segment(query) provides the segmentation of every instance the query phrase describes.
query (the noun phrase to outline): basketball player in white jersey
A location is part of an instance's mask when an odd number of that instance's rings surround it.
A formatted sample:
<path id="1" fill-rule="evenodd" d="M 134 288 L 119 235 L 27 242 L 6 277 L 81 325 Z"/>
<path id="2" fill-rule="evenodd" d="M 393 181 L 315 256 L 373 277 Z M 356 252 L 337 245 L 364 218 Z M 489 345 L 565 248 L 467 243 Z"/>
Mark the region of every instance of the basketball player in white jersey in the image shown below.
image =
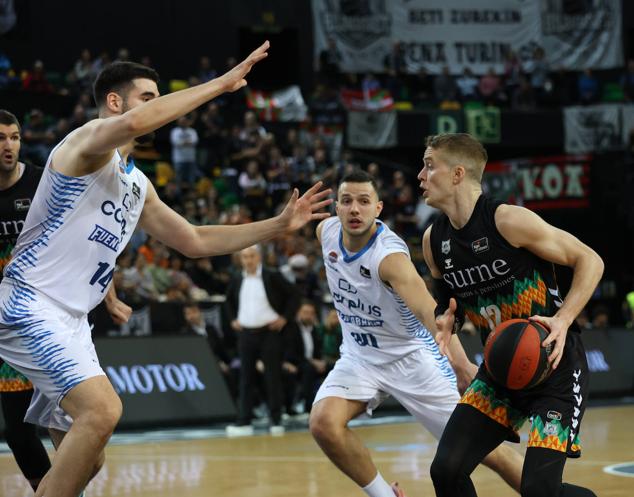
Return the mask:
<path id="1" fill-rule="evenodd" d="M 128 62 L 116 62 L 104 69 L 95 81 L 95 97 L 100 117 L 71 132 L 51 153 L 43 175 L 0 287 L 0 357 L 31 380 L 35 387 L 35 394 L 27 415 L 27 420 L 68 432 L 59 446 L 50 471 L 37 489 L 36 497 L 76 497 L 103 463 L 103 450 L 121 415 L 121 401 L 99 365 L 91 340 L 86 314 L 102 300 L 111 283 L 116 259 L 127 243 L 137 223 L 151 236 L 190 257 L 200 257 L 233 252 L 327 216 L 315 212 L 328 204 L 328 190 L 320 191 L 321 183 L 316 184 L 300 198 L 296 189 L 281 215 L 264 221 L 241 226 L 193 226 L 163 203 L 151 184 L 128 157 L 136 143 L 158 128 L 189 112 L 224 92 L 237 90 L 246 84 L 244 78 L 253 65 L 267 56 L 268 41 L 237 66 L 220 77 L 195 87 L 160 97 L 157 86 L 158 75 L 151 68 Z"/>
<path id="2" fill-rule="evenodd" d="M 404 241 L 377 219 L 382 209 L 374 179 L 364 171 L 356 171 L 343 178 L 338 190 L 336 208 L 337 216 L 321 221 L 316 231 L 321 244 L 329 287 L 342 327 L 341 357 L 318 391 L 310 417 L 310 430 L 317 442 L 332 462 L 371 497 L 405 496 L 397 484 L 390 486 L 374 466 L 368 450 L 354 432 L 347 427 L 349 421 L 365 412 L 371 413 L 390 394 L 409 411 L 434 437 L 439 438 L 459 399 L 457 384 L 462 389 L 466 388 L 478 368 L 469 361 L 458 340 L 453 340 L 448 350 L 448 359 L 441 354 L 430 330 L 436 330 L 435 302 L 411 261 L 409 251 Z M 484 463 L 497 472 L 517 491 L 521 476 L 522 457 L 510 447 L 500 446 L 499 450 L 489 455 Z"/>

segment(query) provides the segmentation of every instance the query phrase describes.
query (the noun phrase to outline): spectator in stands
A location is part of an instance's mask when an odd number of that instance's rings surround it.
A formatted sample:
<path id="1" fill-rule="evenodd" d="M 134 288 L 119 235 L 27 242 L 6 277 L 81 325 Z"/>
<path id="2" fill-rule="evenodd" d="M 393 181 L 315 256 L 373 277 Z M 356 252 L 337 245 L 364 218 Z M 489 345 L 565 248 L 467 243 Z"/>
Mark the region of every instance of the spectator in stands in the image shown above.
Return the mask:
<path id="1" fill-rule="evenodd" d="M 340 348 L 342 341 L 342 336 L 341 327 L 337 312 L 333 307 L 327 313 L 323 323 L 319 325 L 319 337 L 322 347 L 322 359 L 326 364 L 326 369 L 328 372 L 333 368 L 335 363 L 340 358 Z"/>
<path id="2" fill-rule="evenodd" d="M 196 161 L 197 157 L 197 146 L 199 138 L 197 132 L 191 125 L 191 121 L 186 115 L 177 119 L 177 126 L 172 129 L 170 133 L 170 141 L 172 148 L 172 161 L 175 171 L 177 183 L 180 189 L 185 185 L 187 189 L 190 189 L 198 178 L 199 172 Z"/>
<path id="3" fill-rule="evenodd" d="M 318 279 L 318 275 L 311 268 L 308 257 L 302 253 L 296 253 L 288 258 L 288 262 L 280 267 L 280 272 L 290 283 L 294 285 L 299 295 L 304 299 L 314 302 L 320 302 L 322 294 Z"/>
<path id="4" fill-rule="evenodd" d="M 211 171 L 212 168 L 222 165 L 223 161 L 227 154 L 226 145 L 226 140 L 227 132 L 225 126 L 225 121 L 216 102 L 213 101 L 208 103 L 203 113 L 200 115 L 198 132 L 200 137 L 200 144 L 201 164 L 205 172 Z"/>
<path id="5" fill-rule="evenodd" d="M 294 147 L 292 156 L 288 160 L 290 168 L 291 178 L 292 184 L 302 190 L 306 185 L 310 185 L 312 177 L 315 167 L 314 158 L 308 154 L 306 146 L 299 144 Z"/>
<path id="6" fill-rule="evenodd" d="M 202 83 L 209 81 L 213 79 L 217 76 L 217 71 L 212 68 L 210 60 L 208 56 L 201 56 L 199 60 L 197 75 L 198 80 Z"/>
<path id="7" fill-rule="evenodd" d="M 245 142 L 253 142 L 253 136 L 263 138 L 267 135 L 266 129 L 259 123 L 255 112 L 251 111 L 248 111 L 244 113 L 243 127 L 240 132 L 240 139 Z"/>
<path id="8" fill-rule="evenodd" d="M 327 41 L 327 47 L 319 53 L 319 71 L 325 83 L 331 85 L 336 85 L 339 79 L 341 70 L 342 56 L 338 48 L 334 38 L 329 37 Z"/>
<path id="9" fill-rule="evenodd" d="M 68 122 L 70 130 L 73 130 L 84 125 L 89 120 L 87 115 L 86 108 L 80 104 L 76 104 L 73 110 L 73 113 Z"/>
<path id="10" fill-rule="evenodd" d="M 599 304 L 594 307 L 592 314 L 592 325 L 593 329 L 604 330 L 610 327 L 609 309 L 605 305 Z"/>
<path id="11" fill-rule="evenodd" d="M 22 152 L 28 159 L 35 163 L 45 165 L 50 151 L 53 145 L 54 134 L 50 131 L 45 119 L 44 113 L 38 109 L 32 109 L 29 114 L 22 128 Z"/>
<path id="12" fill-rule="evenodd" d="M 286 410 L 289 415 L 298 414 L 294 407 L 295 400 L 298 387 L 300 392 L 300 398 L 303 402 L 303 413 L 309 413 L 318 387 L 317 381 L 324 378 L 327 371 L 326 363 L 321 357 L 321 345 L 318 327 L 318 320 L 315 305 L 309 301 L 303 301 L 295 317 L 287 326 L 284 331 L 284 357 L 282 366 L 285 395 Z"/>
<path id="13" fill-rule="evenodd" d="M 465 67 L 461 76 L 456 81 L 459 99 L 463 102 L 471 100 L 476 100 L 479 98 L 478 91 L 478 86 L 479 82 L 469 67 Z"/>
<path id="14" fill-rule="evenodd" d="M 278 272 L 262 267 L 262 258 L 259 246 L 254 246 L 240 251 L 242 272 L 233 278 L 227 290 L 227 311 L 231 326 L 238 336 L 238 347 L 241 365 L 239 415 L 237 426 L 228 427 L 227 434 L 236 436 L 252 434 L 254 429 L 251 425 L 256 360 L 261 356 L 265 369 L 264 373 L 271 421 L 271 434 L 281 434 L 284 430 L 281 424 L 282 393 L 281 388 L 281 368 L 283 352 L 283 344 L 281 332 L 288 322 L 293 319 L 297 309 L 298 295 L 293 288 Z"/>
<path id="15" fill-rule="evenodd" d="M 363 92 L 365 100 L 369 99 L 372 93 L 377 91 L 381 89 L 381 85 L 379 81 L 373 73 L 367 73 L 364 77 L 361 83 L 361 88 Z"/>
<path id="16" fill-rule="evenodd" d="M 527 77 L 521 75 L 519 86 L 512 97 L 511 106 L 514 110 L 522 110 L 527 111 L 534 110 L 536 105 L 536 99 L 534 91 Z"/>
<path id="17" fill-rule="evenodd" d="M 509 50 L 506 55 L 504 65 L 504 87 L 507 95 L 507 99 L 511 100 L 520 84 L 520 78 L 522 75 L 522 69 L 520 61 L 515 51 Z"/>
<path id="18" fill-rule="evenodd" d="M 412 79 L 411 84 L 411 98 L 414 105 L 419 106 L 430 103 L 434 98 L 434 82 L 431 76 L 423 66 L 420 69 Z"/>
<path id="19" fill-rule="evenodd" d="M 19 78 L 15 77 L 11 62 L 9 58 L 5 53 L 0 50 L 0 89 L 4 89 L 9 88 L 15 86 L 19 83 Z"/>
<path id="20" fill-rule="evenodd" d="M 125 47 L 121 47 L 117 52 L 117 57 L 114 61 L 129 61 L 131 60 L 130 53 L 129 49 Z"/>
<path id="21" fill-rule="evenodd" d="M 240 175 L 238 181 L 241 191 L 242 199 L 251 212 L 253 219 L 260 219 L 266 214 L 267 210 L 266 200 L 267 182 L 260 170 L 259 164 L 257 160 L 250 160 L 247 164 L 246 168 Z"/>
<path id="22" fill-rule="evenodd" d="M 444 66 L 441 73 L 434 79 L 434 93 L 435 99 L 438 103 L 455 101 L 457 99 L 458 89 L 456 85 L 456 81 L 450 73 L 448 66 Z"/>
<path id="23" fill-rule="evenodd" d="M 585 330 L 589 330 L 593 328 L 593 325 L 589 318 L 588 313 L 586 308 L 584 308 L 579 314 L 575 320 L 578 325 L 581 329 L 582 331 Z"/>
<path id="24" fill-rule="evenodd" d="M 478 92 L 486 104 L 491 105 L 499 105 L 506 100 L 506 96 L 502 91 L 502 87 L 500 77 L 495 73 L 495 69 L 491 66 L 486 74 L 482 75 L 478 84 Z"/>
<path id="25" fill-rule="evenodd" d="M 93 71 L 93 60 L 90 51 L 86 48 L 84 48 L 81 53 L 79 58 L 75 63 L 71 71 L 68 76 L 68 80 L 74 87 L 75 92 L 78 93 L 90 89 L 95 75 Z"/>
<path id="26" fill-rule="evenodd" d="M 185 324 L 181 330 L 181 333 L 187 335 L 196 335 L 205 337 L 216 360 L 232 398 L 237 398 L 237 372 L 231 366 L 235 358 L 235 354 L 233 345 L 233 341 L 230 336 L 219 329 L 206 323 L 204 316 L 198 304 L 192 301 L 188 301 L 183 306 L 183 313 Z"/>
<path id="27" fill-rule="evenodd" d="M 595 77 L 590 68 L 586 68 L 579 76 L 577 82 L 578 95 L 580 103 L 585 104 L 589 104 L 598 103 L 600 96 L 600 84 L 597 78 Z"/>
<path id="28" fill-rule="evenodd" d="M 187 272 L 196 286 L 201 289 L 205 290 L 208 295 L 225 295 L 229 280 L 229 276 L 226 272 L 214 267 L 213 263 L 211 258 L 207 257 L 188 261 L 188 265 Z"/>
<path id="29" fill-rule="evenodd" d="M 36 60 L 33 65 L 31 71 L 27 73 L 26 77 L 23 80 L 22 86 L 24 90 L 29 91 L 34 93 L 47 94 L 53 93 L 54 89 L 48 80 L 44 68 L 44 63 L 40 60 Z"/>
<path id="30" fill-rule="evenodd" d="M 401 41 L 395 41 L 391 51 L 384 58 L 383 64 L 386 74 L 387 72 L 386 87 L 394 97 L 395 99 L 400 100 L 405 96 L 402 91 L 404 87 L 403 85 L 405 77 L 406 67 L 405 57 L 403 47 Z"/>
<path id="31" fill-rule="evenodd" d="M 269 150 L 268 157 L 268 162 L 265 167 L 267 178 L 267 184 L 268 194 L 271 200 L 271 213 L 276 207 L 282 203 L 287 193 L 291 187 L 291 176 L 290 167 L 287 160 L 283 156 L 279 148 L 275 146 Z"/>
<path id="32" fill-rule="evenodd" d="M 628 59 L 627 67 L 620 79 L 620 84 L 626 101 L 630 102 L 634 101 L 634 59 Z"/>
<path id="33" fill-rule="evenodd" d="M 534 89 L 536 100 L 538 104 L 542 104 L 546 101 L 548 91 L 547 86 L 549 82 L 549 66 L 545 59 L 545 53 L 542 47 L 536 47 L 533 51 L 532 58 L 525 64 L 524 69 L 529 78 L 530 86 Z"/>

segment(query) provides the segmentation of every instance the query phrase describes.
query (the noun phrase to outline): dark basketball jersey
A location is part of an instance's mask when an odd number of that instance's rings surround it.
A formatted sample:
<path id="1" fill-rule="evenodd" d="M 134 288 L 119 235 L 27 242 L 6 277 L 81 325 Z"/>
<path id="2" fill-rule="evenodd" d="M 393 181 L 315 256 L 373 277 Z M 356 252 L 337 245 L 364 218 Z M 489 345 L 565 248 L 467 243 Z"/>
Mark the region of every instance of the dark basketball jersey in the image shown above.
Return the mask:
<path id="1" fill-rule="evenodd" d="M 25 169 L 20 179 L 12 186 L 5 190 L 0 190 L 0 281 L 2 278 L 2 271 L 10 259 L 11 252 L 21 231 L 33 197 L 37 189 L 43 170 L 42 168 L 26 164 Z"/>
<path id="2" fill-rule="evenodd" d="M 481 333 L 483 344 L 488 335 L 500 322 L 515 318 L 527 318 L 533 315 L 553 316 L 562 303 L 555 277 L 553 264 L 538 257 L 526 249 L 514 247 L 506 241 L 498 231 L 494 219 L 495 211 L 501 203 L 481 195 L 467 224 L 462 229 L 455 229 L 444 214 L 433 223 L 430 240 L 432 253 L 437 267 L 442 274 L 442 279 L 469 319 Z"/>

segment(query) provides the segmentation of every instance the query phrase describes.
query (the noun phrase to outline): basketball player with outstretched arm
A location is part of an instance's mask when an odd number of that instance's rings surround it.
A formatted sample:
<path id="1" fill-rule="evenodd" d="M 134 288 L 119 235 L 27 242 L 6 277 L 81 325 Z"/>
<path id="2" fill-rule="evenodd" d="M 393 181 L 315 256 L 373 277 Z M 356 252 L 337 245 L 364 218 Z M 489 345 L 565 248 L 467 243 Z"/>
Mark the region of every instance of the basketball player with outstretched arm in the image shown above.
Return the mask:
<path id="1" fill-rule="evenodd" d="M 457 384 L 463 391 L 475 375 L 476 366 L 469 362 L 459 342 L 455 341 L 450 345 L 449 358 L 441 356 L 430 329 L 435 331 L 435 302 L 413 264 L 406 243 L 378 219 L 383 203 L 379 200 L 376 181 L 366 172 L 356 171 L 343 178 L 337 193 L 337 216 L 321 222 L 317 229 L 317 236 L 321 243 L 328 284 L 341 325 L 343 339 L 340 358 L 321 386 L 316 396 L 310 418 L 311 433 L 327 456 L 370 497 L 404 496 L 403 488 L 390 486 L 376 469 L 368 451 L 356 434 L 346 426 L 350 420 L 366 412 L 370 413 L 384 400 L 391 395 L 413 415 L 434 437 L 439 438 L 459 398 Z M 483 461 L 518 491 L 522 462 L 520 454 L 507 446 L 502 446 Z"/>
<path id="2" fill-rule="evenodd" d="M 518 441 L 517 431 L 527 418 L 532 418 L 521 483 L 521 496 L 526 497 L 588 497 L 596 495 L 590 490 L 561 482 L 566 458 L 580 455 L 579 432 L 588 394 L 588 369 L 579 330 L 574 321 L 591 296 L 603 273 L 603 261 L 593 250 L 568 233 L 549 225 L 534 213 L 524 208 L 496 202 L 482 194 L 481 182 L 488 155 L 479 142 L 468 134 L 444 134 L 428 138 L 423 167 L 418 176 L 426 204 L 440 209 L 443 213 L 423 235 L 423 250 L 425 259 L 439 287 L 439 341 L 442 350 L 452 341 L 451 329 L 457 330 L 465 316 L 475 325 L 484 339 L 500 322 L 515 318 L 530 318 L 544 325 L 551 332 L 541 345 L 553 347 L 549 360 L 554 370 L 546 381 L 528 390 L 509 390 L 494 382 L 483 365 L 453 413 L 441 438 L 431 470 L 437 497 L 460 497 L 477 495 L 469 476 L 480 461 L 506 439 Z M 568 266 L 575 271 L 570 290 L 562 302 L 555 279 L 553 263 Z"/>
<path id="3" fill-rule="evenodd" d="M 36 388 L 27 416 L 28 420 L 69 431 L 59 446 L 51 468 L 37 490 L 36 497 L 76 497 L 104 462 L 103 450 L 121 415 L 121 402 L 100 366 L 92 343 L 86 316 L 103 298 L 111 283 L 116 259 L 130 239 L 137 223 L 152 237 L 190 257 L 202 257 L 233 252 L 328 216 L 315 212 L 328 204 L 328 190 L 319 191 L 321 184 L 316 184 L 302 196 L 295 190 L 282 213 L 276 217 L 247 225 L 229 226 L 193 226 L 162 202 L 151 184 L 129 158 L 134 146 L 158 128 L 186 114 L 222 93 L 235 91 L 246 85 L 245 77 L 253 65 L 267 56 L 268 41 L 224 75 L 203 84 L 159 97 L 156 72 L 148 67 L 128 62 L 116 62 L 104 68 L 95 81 L 95 97 L 100 117 L 69 133 L 52 151 L 0 287 L 0 357 L 27 377 Z M 67 414 L 73 421 L 68 427 Z"/>

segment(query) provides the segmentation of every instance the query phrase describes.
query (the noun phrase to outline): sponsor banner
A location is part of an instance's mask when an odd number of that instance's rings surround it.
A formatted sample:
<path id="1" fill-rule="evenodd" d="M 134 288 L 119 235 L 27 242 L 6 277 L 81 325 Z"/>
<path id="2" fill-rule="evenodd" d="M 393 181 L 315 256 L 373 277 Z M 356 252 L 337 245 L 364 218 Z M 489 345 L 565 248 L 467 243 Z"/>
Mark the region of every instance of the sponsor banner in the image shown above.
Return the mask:
<path id="1" fill-rule="evenodd" d="M 101 365 L 123 402 L 123 414 L 120 425 L 125 426 L 157 424 L 166 424 L 209 421 L 213 419 L 227 419 L 235 417 L 235 409 L 215 359 L 205 338 L 194 336 L 119 338 L 97 339 L 95 344 Z"/>
<path id="2" fill-rule="evenodd" d="M 247 106 L 255 111 L 261 120 L 268 121 L 304 121 L 307 113 L 307 107 L 305 103 L 299 87 L 295 85 L 283 89 L 272 92 L 268 92 L 257 90 L 247 89 Z"/>
<path id="3" fill-rule="evenodd" d="M 565 107 L 564 113 L 565 152 L 573 154 L 606 151 L 619 149 L 622 144 L 620 119 L 622 106 L 617 104 L 599 104 L 601 105 Z"/>
<path id="4" fill-rule="evenodd" d="M 465 117 L 467 128 L 467 132 L 483 143 L 500 143 L 501 137 L 501 113 L 499 108 L 491 106 L 480 108 L 470 108 L 465 110 Z"/>
<path id="5" fill-rule="evenodd" d="M 579 70 L 587 68 L 602 69 L 615 68 L 623 65 L 621 0 L 588 0 L 572 2 L 565 0 L 540 0 L 540 15 L 542 40 L 541 44 L 544 48 L 548 62 L 554 68 L 563 67 L 569 70 Z"/>
<path id="6" fill-rule="evenodd" d="M 496 198 L 537 211 L 551 209 L 589 208 L 590 178 L 590 166 L 592 158 L 590 155 L 564 155 L 558 156 L 540 157 L 497 162 L 487 164 L 483 180 L 485 191 Z"/>
<path id="7" fill-rule="evenodd" d="M 385 148 L 397 146 L 397 113 L 393 111 L 389 112 L 358 112 L 352 111 L 349 113 L 347 133 L 348 146 L 359 148 Z"/>
<path id="8" fill-rule="evenodd" d="M 464 114 L 462 111 L 431 111 L 429 115 L 431 131 L 432 134 L 451 133 L 460 133 L 465 131 Z"/>
<path id="9" fill-rule="evenodd" d="M 406 72 L 415 73 L 423 67 L 430 73 L 439 74 L 444 66 L 448 66 L 453 74 L 460 74 L 467 65 L 477 74 L 484 74 L 491 66 L 501 74 L 506 56 L 511 50 L 518 54 L 522 62 L 529 62 L 534 48 L 538 46 L 544 47 L 547 61 L 552 67 L 564 66 L 574 71 L 589 67 L 600 69 L 617 67 L 623 64 L 620 0 L 590 0 L 574 3 L 580 6 L 572 10 L 565 0 L 483 0 L 476 2 L 469 0 L 312 0 L 315 57 L 328 47 L 328 40 L 333 39 L 339 52 L 342 72 L 385 72 L 385 58 L 390 56 L 395 42 L 400 42 Z"/>

